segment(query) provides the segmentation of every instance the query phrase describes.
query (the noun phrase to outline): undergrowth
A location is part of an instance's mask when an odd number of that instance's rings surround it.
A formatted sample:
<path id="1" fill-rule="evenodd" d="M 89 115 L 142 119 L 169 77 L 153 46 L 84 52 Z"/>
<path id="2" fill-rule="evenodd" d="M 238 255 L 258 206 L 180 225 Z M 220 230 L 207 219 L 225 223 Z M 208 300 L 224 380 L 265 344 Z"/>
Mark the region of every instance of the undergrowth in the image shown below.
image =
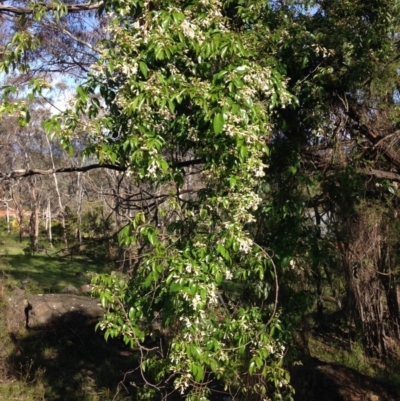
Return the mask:
<path id="1" fill-rule="evenodd" d="M 344 339 L 337 336 L 319 335 L 314 335 L 310 336 L 309 345 L 311 356 L 316 358 L 326 363 L 340 365 L 355 370 L 364 375 L 376 380 L 380 383 L 392 393 L 397 395 L 400 400 L 400 351 L 394 352 L 384 360 L 380 360 L 366 356 L 361 343 L 359 340 L 352 341 L 349 337 Z"/>

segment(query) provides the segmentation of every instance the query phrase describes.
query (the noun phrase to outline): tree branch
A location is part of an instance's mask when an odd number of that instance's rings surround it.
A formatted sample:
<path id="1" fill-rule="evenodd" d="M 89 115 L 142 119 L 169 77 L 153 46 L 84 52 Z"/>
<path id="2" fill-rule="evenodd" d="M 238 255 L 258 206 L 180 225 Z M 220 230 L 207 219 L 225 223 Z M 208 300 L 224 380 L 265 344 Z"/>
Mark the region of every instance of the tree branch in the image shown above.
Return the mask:
<path id="1" fill-rule="evenodd" d="M 27 177 L 35 175 L 48 175 L 61 173 L 82 172 L 86 172 L 91 170 L 100 168 L 113 170 L 125 172 L 127 168 L 122 166 L 110 164 L 100 164 L 96 163 L 98 164 L 94 164 L 78 167 L 70 167 L 51 169 L 21 169 L 13 170 L 8 173 L 0 173 L 0 181 L 9 179 Z M 203 163 L 202 159 L 194 159 L 178 162 L 173 164 L 174 167 L 184 167 L 201 164 Z"/>
<path id="2" fill-rule="evenodd" d="M 0 14 L 5 13 L 10 13 L 16 15 L 27 15 L 35 13 L 35 7 L 19 7 L 8 5 L 0 4 Z M 70 13 L 78 13 L 76 12 L 95 10 L 99 8 L 102 4 L 102 2 L 92 3 L 74 4 L 64 4 L 69 14 Z M 39 6 L 44 8 L 47 11 L 51 11 L 55 9 L 55 6 L 51 4 L 35 3 L 35 6 L 39 5 Z"/>
<path id="3" fill-rule="evenodd" d="M 367 169 L 363 171 L 365 174 L 375 176 L 376 178 L 392 180 L 393 181 L 400 182 L 400 174 L 395 173 L 391 172 L 373 169 L 371 168 L 372 169 Z"/>
<path id="4" fill-rule="evenodd" d="M 396 151 L 392 150 L 389 146 L 384 143 L 385 138 L 381 135 L 374 129 L 362 123 L 361 116 L 358 111 L 355 107 L 351 107 L 347 114 L 352 118 L 355 123 L 354 127 L 372 143 L 374 148 L 381 151 L 386 160 L 390 163 L 400 172 L 400 155 Z"/>
<path id="5" fill-rule="evenodd" d="M 85 166 L 77 167 L 71 167 L 52 169 L 42 170 L 44 169 L 22 169 L 14 170 L 8 173 L 0 173 L 0 180 L 33 176 L 34 175 L 48 175 L 57 173 L 86 172 L 95 169 L 102 168 L 115 170 L 120 171 L 126 171 L 126 168 L 121 166 L 108 164 L 93 164 Z"/>

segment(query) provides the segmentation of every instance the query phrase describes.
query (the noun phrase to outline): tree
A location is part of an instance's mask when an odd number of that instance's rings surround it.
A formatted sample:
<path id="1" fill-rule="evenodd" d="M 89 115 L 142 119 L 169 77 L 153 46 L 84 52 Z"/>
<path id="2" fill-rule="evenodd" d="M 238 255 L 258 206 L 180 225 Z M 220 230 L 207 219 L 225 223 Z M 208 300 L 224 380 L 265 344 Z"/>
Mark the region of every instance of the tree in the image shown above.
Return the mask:
<path id="1" fill-rule="evenodd" d="M 268 393 L 279 399 L 289 395 L 288 375 L 281 365 L 285 352 L 285 331 L 281 329 L 276 300 L 278 296 L 278 276 L 267 248 L 256 243 L 249 229 L 261 200 L 257 190 L 265 175 L 272 133 L 271 116 L 275 107 L 290 104 L 292 99 L 279 72 L 279 64 L 270 50 L 259 57 L 258 37 L 263 36 L 272 49 L 280 39 L 270 34 L 264 21 L 271 11 L 259 2 L 253 2 L 254 8 L 233 7 L 216 1 L 200 3 L 163 2 L 145 6 L 138 2 L 116 2 L 111 5 L 118 15 L 109 28 L 111 38 L 90 80 L 78 89 L 80 96 L 76 109 L 65 112 L 61 123 L 56 116 L 52 122 L 63 126 L 62 138 L 67 144 L 77 128 L 90 131 L 94 138 L 92 149 L 103 163 L 115 163 L 124 168 L 141 189 L 138 195 L 130 200 L 138 209 L 120 233 L 120 242 L 134 247 L 135 263 L 129 274 L 100 275 L 96 280 L 96 290 L 109 312 L 100 326 L 107 337 L 122 335 L 127 343 L 139 348 L 141 353 L 140 367 L 146 391 L 161 392 L 165 398 L 175 390 L 191 399 L 205 399 L 212 390 L 211 382 L 222 382 L 231 393 L 246 391 L 250 399 L 266 399 Z M 159 347 L 150 348 L 142 342 L 154 330 L 154 320 L 160 320 L 164 341 Z M 95 96 L 99 90 L 106 105 L 106 114 L 97 116 L 99 104 Z M 92 118 L 85 127 L 79 115 L 88 111 Z"/>
<path id="2" fill-rule="evenodd" d="M 237 363 L 234 373 L 202 354 L 209 344 L 200 336 L 194 336 L 193 320 L 197 321 L 196 333 L 212 333 L 217 324 L 230 341 L 228 348 L 220 346 L 221 338 L 215 335 L 218 346 L 210 350 L 241 349 L 240 343 L 251 341 L 244 332 L 231 339 L 228 333 L 239 329 L 233 323 L 242 319 L 255 339 L 278 321 L 269 320 L 279 298 L 282 308 L 280 339 L 287 335 L 291 320 L 298 321 L 313 296 L 321 300 L 323 282 L 333 273 L 328 270 L 335 266 L 332 248 L 339 246 L 346 282 L 347 295 L 355 304 L 351 314 L 363 336 L 366 351 L 381 357 L 385 352 L 380 273 L 372 276 L 365 265 L 365 281 L 373 280 L 368 297 L 360 297 L 359 283 L 353 280 L 354 263 L 359 263 L 366 250 L 356 253 L 360 243 L 368 243 L 359 233 L 363 230 L 351 221 L 366 222 L 356 196 L 378 196 L 379 191 L 367 195 L 366 175 L 400 178 L 392 173 L 399 166 L 396 150 L 384 142 L 396 135 L 396 107 L 385 108 L 388 118 L 378 118 L 387 99 L 393 99 L 397 78 L 396 3 L 389 1 L 366 6 L 361 2 L 302 2 L 302 6 L 289 2 L 274 2 L 269 5 L 254 2 L 243 7 L 235 2 L 179 5 L 159 3 L 146 7 L 138 3 L 112 2 L 113 9 L 121 15 L 110 28 L 113 36 L 90 80 L 80 88 L 76 109 L 63 116 L 71 129 L 62 135 L 66 145 L 75 128 L 82 126 L 78 114 L 89 111 L 91 132 L 97 132 L 92 149 L 102 162 L 117 164 L 128 171 L 141 189 L 134 200 L 141 210 L 121 232 L 121 243 L 137 245 L 134 269 L 118 288 L 119 275 L 98 277 L 97 289 L 104 304 L 112 311 L 103 324 L 107 335 L 123 335 L 126 341 L 142 346 L 142 367 L 152 366 L 150 373 L 162 379 L 172 370 L 175 387 L 201 397 L 206 390 L 201 380 L 219 377 L 230 386 L 257 392 L 279 371 L 266 354 L 245 346 L 242 360 L 234 352 L 227 357 Z M 140 344 L 146 328 L 151 330 L 154 312 L 172 337 L 161 361 Z M 248 386 L 232 377 L 239 372 L 261 373 L 260 382 Z M 305 269 L 304 278 L 315 285 L 315 296 L 294 285 L 295 276 Z M 105 116 L 96 117 L 100 105 L 94 96 L 99 90 L 107 107 Z M 367 255 L 374 267 L 382 263 L 380 258 Z M 277 272 L 285 284 L 278 295 L 277 276 Z M 277 340 L 270 332 L 264 350 Z M 189 184 L 189 168 L 198 168 Z M 157 389 L 168 391 L 168 378 Z M 387 127 L 385 136 L 374 126 Z M 206 306 L 206 312 L 198 312 L 198 305 Z M 320 221 L 327 214 L 327 228 Z M 386 88 L 381 77 L 389 78 Z M 152 293 L 148 301 L 143 294 Z"/>
<path id="3" fill-rule="evenodd" d="M 282 139 L 282 148 L 288 162 L 300 167 L 303 191 L 306 175 L 308 196 L 303 197 L 309 208 L 314 208 L 313 219 L 317 220 L 317 216 L 325 216 L 325 242 L 331 241 L 330 249 L 339 248 L 341 274 L 345 274 L 346 309 L 357 326 L 365 348 L 370 355 L 382 357 L 388 352 L 386 338 L 393 337 L 384 318 L 386 301 L 382 302 L 384 291 L 382 279 L 388 277 L 390 282 L 396 282 L 392 264 L 381 259 L 386 253 L 385 246 L 390 230 L 387 221 L 397 208 L 396 191 L 391 180 L 397 180 L 399 167 L 397 122 L 398 118 L 398 43 L 397 38 L 399 6 L 395 1 L 373 2 L 366 5 L 359 1 L 335 2 L 316 2 L 318 9 L 313 15 L 299 12 L 286 24 L 288 36 L 278 55 L 286 65 L 290 91 L 298 97 L 300 108 L 289 107 L 279 112 L 277 124 Z M 313 270 L 326 264 L 327 259 L 320 252 L 314 253 Z M 393 304 L 390 321 L 396 322 L 394 292 L 392 287 L 387 304 Z M 281 191 L 287 194 L 285 201 L 293 198 L 294 190 L 288 191 L 286 181 Z M 281 6 L 285 13 L 291 6 Z M 320 274 L 316 274 L 316 287 L 319 280 Z M 337 263 L 330 263 L 330 268 L 335 268 Z M 317 249 L 325 249 L 320 242 Z"/>
<path id="4" fill-rule="evenodd" d="M 2 31 L 1 43 L 4 47 L 2 56 L 3 68 L 12 70 L 12 67 L 18 67 L 19 74 L 14 75 L 14 82 L 24 82 L 33 77 L 45 77 L 52 80 L 55 74 L 60 74 L 81 79 L 85 76 L 91 64 L 97 60 L 96 43 L 104 37 L 101 21 L 97 17 L 97 11 L 102 3 L 87 3 L 80 1 L 59 1 L 48 4 L 40 3 L 27 0 L 21 0 L 8 4 L 1 4 L 0 8 Z"/>

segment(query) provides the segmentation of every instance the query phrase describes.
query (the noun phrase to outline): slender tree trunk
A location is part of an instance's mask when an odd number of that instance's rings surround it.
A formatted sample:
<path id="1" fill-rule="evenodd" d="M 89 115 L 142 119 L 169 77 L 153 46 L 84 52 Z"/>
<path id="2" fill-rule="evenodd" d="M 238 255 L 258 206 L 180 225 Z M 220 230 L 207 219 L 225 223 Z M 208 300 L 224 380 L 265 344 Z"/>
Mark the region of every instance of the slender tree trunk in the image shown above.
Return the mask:
<path id="1" fill-rule="evenodd" d="M 322 281 L 321 268 L 319 262 L 320 258 L 318 257 L 320 252 L 317 243 L 313 246 L 313 252 L 315 255 L 314 260 L 316 261 L 312 269 L 312 275 L 316 285 L 317 299 L 317 318 L 318 322 L 322 322 L 323 318 L 323 314 L 322 291 Z M 316 223 L 317 231 L 317 241 L 321 239 L 321 218 L 317 208 L 318 207 L 314 207 L 314 215 Z"/>
<path id="2" fill-rule="evenodd" d="M 49 198 L 48 202 L 47 213 L 47 220 L 46 218 L 47 224 L 47 228 L 49 241 L 50 247 L 53 247 L 52 240 L 52 225 L 51 206 L 51 201 Z"/>
<path id="3" fill-rule="evenodd" d="M 119 232 L 122 227 L 122 215 L 121 198 L 122 200 L 121 191 L 121 185 L 123 178 L 118 171 L 116 173 L 117 184 L 116 187 L 116 191 L 114 194 L 115 200 L 115 204 L 114 208 L 116 217 L 116 221 L 117 231 Z M 126 248 L 122 245 L 118 245 L 118 268 L 123 269 L 125 264 L 126 254 Z"/>
<path id="4" fill-rule="evenodd" d="M 77 177 L 77 203 L 78 201 L 77 208 L 77 229 L 76 236 L 78 240 L 79 245 L 79 249 L 82 245 L 82 208 L 83 194 L 82 173 L 78 172 Z"/>
<path id="5" fill-rule="evenodd" d="M 9 209 L 8 200 L 5 201 L 6 205 L 6 217 L 7 229 L 7 233 L 9 236 L 11 231 L 10 228 L 10 222 Z"/>
<path id="6" fill-rule="evenodd" d="M 388 313 L 387 320 L 386 335 L 396 340 L 400 340 L 400 286 L 396 281 L 396 279 L 392 273 L 391 268 L 392 263 L 388 241 L 385 241 L 381 254 L 380 270 L 383 274 L 380 274 L 380 279 L 384 288 L 386 295 Z M 393 261 L 393 266 L 396 266 L 396 260 Z M 389 228 L 387 226 L 387 237 Z"/>
<path id="7" fill-rule="evenodd" d="M 68 249 L 68 242 L 66 228 L 65 214 L 61 195 L 59 188 L 58 181 L 56 173 L 54 173 L 53 176 L 58 202 L 59 207 L 60 215 L 62 230 L 62 236 L 65 248 Z M 51 162 L 52 164 L 53 170 L 55 170 L 55 166 L 52 149 L 51 146 L 48 136 L 46 134 L 46 138 L 50 155 Z"/>
<path id="8" fill-rule="evenodd" d="M 39 197 L 36 192 L 34 183 L 32 179 L 28 180 L 31 196 L 31 213 L 29 227 L 29 231 L 31 242 L 31 249 L 33 253 L 38 250 L 39 240 Z"/>
<path id="9" fill-rule="evenodd" d="M 19 228 L 19 239 L 21 243 L 23 240 L 23 236 L 25 228 L 24 221 L 24 209 L 22 204 L 21 203 L 21 193 L 17 196 L 14 191 L 15 190 L 11 189 L 10 192 L 11 197 L 13 201 L 15 213 L 15 215 Z M 19 192 L 21 192 L 21 188 L 19 186 Z"/>

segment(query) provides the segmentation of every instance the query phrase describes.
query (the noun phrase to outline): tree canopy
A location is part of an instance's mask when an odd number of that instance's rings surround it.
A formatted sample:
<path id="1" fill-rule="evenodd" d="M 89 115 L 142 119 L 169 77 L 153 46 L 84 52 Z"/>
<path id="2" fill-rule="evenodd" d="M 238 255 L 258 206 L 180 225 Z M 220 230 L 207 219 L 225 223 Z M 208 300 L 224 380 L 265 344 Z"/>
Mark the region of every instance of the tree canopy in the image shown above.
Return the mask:
<path id="1" fill-rule="evenodd" d="M 335 299 L 346 298 L 348 315 L 362 334 L 365 350 L 380 358 L 388 353 L 387 337 L 399 338 L 399 309 L 396 226 L 390 216 L 397 215 L 400 160 L 398 153 L 398 23 L 400 10 L 397 1 L 270 1 L 247 0 L 157 1 L 116 0 L 102 2 L 100 9 L 106 24 L 103 40 L 95 43 L 87 78 L 78 86 L 74 106 L 46 121 L 45 128 L 67 148 L 81 147 L 85 156 L 96 157 L 100 166 L 117 169 L 136 189 L 118 200 L 118 209 L 126 218 L 119 228 L 119 246 L 129 252 L 129 265 L 94 278 L 95 290 L 108 313 L 99 325 L 107 337 L 122 337 L 126 343 L 140 350 L 141 398 L 208 400 L 215 392 L 228 391 L 238 399 L 293 399 L 287 367 L 295 360 L 307 313 L 315 302 L 321 316 L 324 283 L 328 285 Z M 19 66 L 38 44 L 18 42 L 15 35 L 2 62 L 3 72 Z M 27 110 L 17 105 L 6 87 L 4 112 Z M 60 4 L 54 13 L 77 11 L 80 5 Z M 52 10 L 44 5 L 37 18 L 39 22 Z M 34 81 L 34 93 L 42 91 L 42 82 Z M 24 175 L 41 174 L 39 169 L 14 174 Z M 389 323 L 384 318 L 383 309 L 388 309 Z"/>

